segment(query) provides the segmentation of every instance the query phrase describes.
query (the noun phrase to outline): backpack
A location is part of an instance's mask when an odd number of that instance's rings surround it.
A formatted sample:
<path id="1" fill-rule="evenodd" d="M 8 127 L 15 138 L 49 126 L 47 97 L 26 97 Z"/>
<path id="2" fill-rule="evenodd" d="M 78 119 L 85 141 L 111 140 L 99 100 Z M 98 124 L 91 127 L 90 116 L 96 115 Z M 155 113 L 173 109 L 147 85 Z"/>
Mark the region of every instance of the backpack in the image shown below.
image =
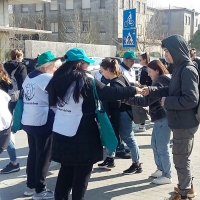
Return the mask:
<path id="1" fill-rule="evenodd" d="M 12 87 L 13 85 L 12 89 L 10 89 L 8 90 L 8 94 L 9 94 L 11 98 L 11 102 L 15 102 L 19 99 L 19 95 L 20 91 L 19 92 L 17 81 L 15 77 L 15 72 L 17 71 L 18 67 L 12 71 L 10 76 Z"/>

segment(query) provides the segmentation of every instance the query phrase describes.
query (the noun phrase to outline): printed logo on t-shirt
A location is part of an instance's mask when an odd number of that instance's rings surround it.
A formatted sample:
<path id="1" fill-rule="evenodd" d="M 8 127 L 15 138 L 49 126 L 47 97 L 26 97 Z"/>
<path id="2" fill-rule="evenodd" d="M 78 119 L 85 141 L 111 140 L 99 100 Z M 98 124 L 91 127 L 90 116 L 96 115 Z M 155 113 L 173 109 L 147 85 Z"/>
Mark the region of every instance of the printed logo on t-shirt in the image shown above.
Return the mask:
<path id="1" fill-rule="evenodd" d="M 35 83 L 33 84 L 28 83 L 28 84 L 25 85 L 24 92 L 25 97 L 27 101 L 29 101 L 34 97 L 35 93 L 35 86 L 34 88 Z"/>

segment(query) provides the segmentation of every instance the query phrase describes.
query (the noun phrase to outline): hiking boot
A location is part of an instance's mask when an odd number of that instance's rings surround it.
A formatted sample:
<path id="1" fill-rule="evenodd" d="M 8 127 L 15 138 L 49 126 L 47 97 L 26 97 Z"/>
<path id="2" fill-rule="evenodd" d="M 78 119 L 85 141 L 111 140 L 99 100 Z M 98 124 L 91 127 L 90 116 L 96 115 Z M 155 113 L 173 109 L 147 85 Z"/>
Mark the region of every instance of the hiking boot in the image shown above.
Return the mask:
<path id="1" fill-rule="evenodd" d="M 104 161 L 103 163 L 98 164 L 98 167 L 101 168 L 111 168 L 115 167 L 114 158 L 107 157 Z"/>
<path id="2" fill-rule="evenodd" d="M 159 177 L 155 179 L 151 182 L 158 185 L 171 184 L 172 183 L 172 179 L 167 177 Z"/>
<path id="3" fill-rule="evenodd" d="M 157 178 L 162 176 L 162 171 L 160 170 L 156 170 L 155 172 L 151 174 L 152 177 Z"/>
<path id="4" fill-rule="evenodd" d="M 53 199 L 54 197 L 54 192 L 47 190 L 45 191 L 43 191 L 39 193 L 35 193 L 32 198 L 34 200 L 40 200 Z"/>
<path id="5" fill-rule="evenodd" d="M 143 171 L 141 165 L 141 163 L 133 163 L 130 167 L 130 168 L 124 171 L 123 170 L 123 174 L 127 175 L 132 174 L 141 173 Z"/>
<path id="6" fill-rule="evenodd" d="M 130 153 L 128 153 L 125 151 L 117 151 L 116 153 L 116 157 L 118 157 L 124 159 L 130 159 L 131 157 Z"/>
<path id="7" fill-rule="evenodd" d="M 35 189 L 34 188 L 32 189 L 28 187 L 26 187 L 24 194 L 24 196 L 33 196 L 35 192 Z"/>
<path id="8" fill-rule="evenodd" d="M 197 196 L 197 194 L 193 188 L 191 188 L 190 191 L 189 191 L 187 196 L 190 198 L 195 198 L 193 197 Z M 179 191 L 178 187 L 174 187 L 174 192 L 178 193 Z"/>
<path id="9" fill-rule="evenodd" d="M 9 164 L 0 171 L 0 174 L 7 174 L 20 171 L 19 163 L 16 164 L 18 165 L 14 165 L 10 162 Z"/>
<path id="10" fill-rule="evenodd" d="M 184 199 L 182 199 L 180 194 L 175 194 L 175 196 L 171 199 L 174 200 L 190 200 L 188 198 Z"/>

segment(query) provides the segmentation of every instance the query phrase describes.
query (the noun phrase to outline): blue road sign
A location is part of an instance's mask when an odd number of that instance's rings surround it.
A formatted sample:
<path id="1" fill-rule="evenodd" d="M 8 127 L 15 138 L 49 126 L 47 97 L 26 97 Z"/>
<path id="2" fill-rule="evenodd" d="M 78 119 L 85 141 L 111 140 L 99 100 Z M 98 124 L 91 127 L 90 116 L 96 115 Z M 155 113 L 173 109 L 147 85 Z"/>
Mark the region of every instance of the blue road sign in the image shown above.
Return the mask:
<path id="1" fill-rule="evenodd" d="M 130 9 L 128 10 L 124 10 L 123 13 L 123 29 L 131 29 L 136 28 L 136 9 Z"/>
<path id="2" fill-rule="evenodd" d="M 136 37 L 137 39 L 136 29 L 130 29 L 128 30 L 124 29 L 123 32 L 123 36 L 122 40 L 123 48 L 135 48 L 136 46 Z"/>

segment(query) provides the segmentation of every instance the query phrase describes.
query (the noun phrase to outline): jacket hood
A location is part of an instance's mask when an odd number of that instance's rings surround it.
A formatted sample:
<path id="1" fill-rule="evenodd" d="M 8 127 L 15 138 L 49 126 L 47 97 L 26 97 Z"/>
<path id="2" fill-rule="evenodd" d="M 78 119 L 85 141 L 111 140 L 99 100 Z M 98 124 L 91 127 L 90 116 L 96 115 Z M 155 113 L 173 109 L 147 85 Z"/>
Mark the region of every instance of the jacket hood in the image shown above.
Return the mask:
<path id="1" fill-rule="evenodd" d="M 189 51 L 188 45 L 187 44 L 183 37 L 179 35 L 173 35 L 168 37 L 163 40 L 162 39 L 162 44 L 167 48 L 171 55 L 173 59 L 173 66 L 177 66 L 181 65 L 186 62 L 191 62 Z"/>

